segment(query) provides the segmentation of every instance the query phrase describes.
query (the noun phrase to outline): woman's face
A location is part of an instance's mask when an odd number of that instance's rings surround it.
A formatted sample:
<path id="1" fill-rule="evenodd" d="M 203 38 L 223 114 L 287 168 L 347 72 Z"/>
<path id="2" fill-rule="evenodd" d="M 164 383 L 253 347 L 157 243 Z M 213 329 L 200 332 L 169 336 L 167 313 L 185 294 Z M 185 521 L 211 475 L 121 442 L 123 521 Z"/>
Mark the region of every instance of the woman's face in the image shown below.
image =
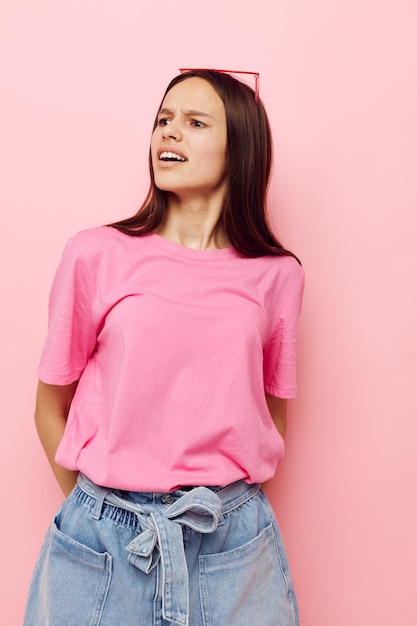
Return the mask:
<path id="1" fill-rule="evenodd" d="M 166 95 L 158 115 L 158 122 L 152 136 L 151 145 L 151 154 L 156 186 L 160 189 L 174 193 L 179 197 L 190 198 L 207 198 L 218 195 L 222 200 L 226 186 L 224 178 L 227 136 L 226 116 L 224 104 L 212 86 L 204 78 L 192 77 L 177 84 Z"/>

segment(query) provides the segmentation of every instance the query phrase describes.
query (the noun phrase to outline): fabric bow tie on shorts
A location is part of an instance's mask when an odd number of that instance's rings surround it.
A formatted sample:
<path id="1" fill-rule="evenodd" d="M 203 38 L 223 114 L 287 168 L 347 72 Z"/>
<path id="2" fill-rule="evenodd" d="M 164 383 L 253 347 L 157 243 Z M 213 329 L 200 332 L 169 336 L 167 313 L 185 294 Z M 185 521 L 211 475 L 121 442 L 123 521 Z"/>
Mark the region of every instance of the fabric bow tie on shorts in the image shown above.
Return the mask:
<path id="1" fill-rule="evenodd" d="M 106 493 L 104 502 L 128 510 L 136 514 L 143 531 L 126 546 L 129 562 L 145 573 L 149 573 L 161 561 L 163 591 L 162 596 L 163 605 L 162 610 L 164 619 L 168 620 L 183 626 L 189 626 L 189 608 L 188 573 L 183 543 L 182 525 L 201 533 L 213 533 L 223 520 L 222 502 L 218 495 L 207 487 L 196 487 L 175 500 L 164 510 L 153 510 L 147 514 L 144 507 L 125 500 L 110 492 Z"/>

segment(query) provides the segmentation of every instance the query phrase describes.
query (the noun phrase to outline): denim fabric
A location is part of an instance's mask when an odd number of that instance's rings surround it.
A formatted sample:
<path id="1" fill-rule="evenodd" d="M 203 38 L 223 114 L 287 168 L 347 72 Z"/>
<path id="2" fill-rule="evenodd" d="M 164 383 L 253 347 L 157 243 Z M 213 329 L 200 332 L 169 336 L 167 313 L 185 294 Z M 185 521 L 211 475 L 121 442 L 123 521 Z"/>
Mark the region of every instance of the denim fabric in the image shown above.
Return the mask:
<path id="1" fill-rule="evenodd" d="M 95 485 L 81 474 L 76 486 L 59 511 L 48 532 L 35 569 L 27 603 L 24 626 L 299 626 L 297 606 L 286 557 L 279 530 L 271 506 L 258 485 L 249 485 L 241 481 L 222 489 L 201 487 L 164 494 L 112 491 Z"/>

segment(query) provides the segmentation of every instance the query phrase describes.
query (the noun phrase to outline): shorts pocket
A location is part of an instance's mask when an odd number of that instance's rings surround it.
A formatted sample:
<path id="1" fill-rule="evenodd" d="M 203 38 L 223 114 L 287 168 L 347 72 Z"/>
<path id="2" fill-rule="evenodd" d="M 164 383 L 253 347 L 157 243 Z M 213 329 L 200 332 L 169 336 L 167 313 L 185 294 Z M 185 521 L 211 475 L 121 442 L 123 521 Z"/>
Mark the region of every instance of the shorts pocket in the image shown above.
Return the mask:
<path id="1" fill-rule="evenodd" d="M 200 591 L 204 626 L 296 626 L 295 617 L 286 579 L 277 547 L 274 527 L 272 523 L 261 531 L 258 536 L 243 546 L 223 553 L 200 556 Z"/>
<path id="2" fill-rule="evenodd" d="M 110 583 L 112 568 L 112 557 L 107 553 L 99 553 L 64 534 L 58 529 L 57 524 L 53 522 L 45 539 L 35 570 L 29 594 L 24 626 L 71 626 L 78 624 L 89 626 L 98 626 L 100 622 Z"/>

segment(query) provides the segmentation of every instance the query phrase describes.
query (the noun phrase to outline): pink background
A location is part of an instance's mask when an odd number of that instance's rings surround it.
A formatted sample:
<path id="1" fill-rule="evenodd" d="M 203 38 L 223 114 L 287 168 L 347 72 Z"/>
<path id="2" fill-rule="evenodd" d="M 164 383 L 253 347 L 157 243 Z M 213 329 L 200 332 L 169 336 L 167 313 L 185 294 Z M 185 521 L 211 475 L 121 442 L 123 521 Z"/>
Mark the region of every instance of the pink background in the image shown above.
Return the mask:
<path id="1" fill-rule="evenodd" d="M 291 405 L 287 457 L 269 491 L 284 534 L 298 592 L 302 626 L 414 626 L 417 622 L 417 453 L 417 413 L 415 402 L 417 363 L 416 246 L 417 224 L 416 121 L 417 101 L 417 5 L 414 0 L 256 0 L 213 0 L 207 3 L 125 0 L 15 0 L 3 3 L 0 10 L 1 196 L 1 344 L 2 428 L 0 461 L 2 480 L 0 624 L 19 626 L 31 572 L 46 528 L 61 498 L 39 446 L 32 419 L 37 363 L 46 328 L 46 303 L 51 280 L 66 239 L 79 230 L 132 214 L 147 188 L 147 154 L 152 118 L 167 81 L 183 66 L 210 66 L 261 71 L 260 90 L 269 112 L 275 139 L 275 174 L 270 193 L 271 211 L 281 238 L 301 256 L 308 277 L 301 325 L 299 398 Z"/>

